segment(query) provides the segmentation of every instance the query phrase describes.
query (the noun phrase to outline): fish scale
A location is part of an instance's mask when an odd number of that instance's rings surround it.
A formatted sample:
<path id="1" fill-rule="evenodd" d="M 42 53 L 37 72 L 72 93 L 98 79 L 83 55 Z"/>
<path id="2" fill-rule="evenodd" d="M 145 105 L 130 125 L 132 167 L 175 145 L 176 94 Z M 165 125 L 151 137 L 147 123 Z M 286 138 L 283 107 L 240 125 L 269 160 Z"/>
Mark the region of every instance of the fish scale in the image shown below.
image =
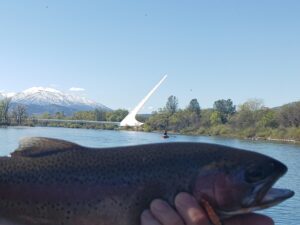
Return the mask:
<path id="1" fill-rule="evenodd" d="M 216 145 L 200 143 L 170 143 L 96 149 L 83 147 L 76 144 L 60 140 L 45 138 L 30 138 L 22 141 L 19 148 L 8 157 L 0 157 L 0 218 L 16 225 L 119 225 L 138 225 L 140 215 L 144 209 L 148 208 L 152 200 L 156 198 L 164 199 L 174 206 L 174 196 L 180 192 L 188 192 L 195 195 L 198 200 L 204 196 L 219 213 L 220 218 L 227 211 L 233 214 L 240 212 L 243 207 L 243 199 L 250 196 L 254 184 L 245 182 L 245 174 L 249 174 L 250 178 L 254 178 L 249 170 L 248 165 L 258 165 L 270 173 L 265 180 L 267 186 L 268 182 L 267 178 L 278 179 L 286 170 L 284 165 L 275 160 L 257 153 Z M 219 196 L 214 196 L 211 190 L 218 190 L 219 186 L 215 187 L 210 186 L 221 182 L 221 186 L 228 187 L 232 192 L 233 199 L 227 199 L 226 205 Z M 273 170 L 265 167 L 273 162 Z M 261 198 L 256 204 L 263 202 Z M 262 196 L 263 190 L 259 190 Z M 285 199 L 292 196 L 284 196 Z"/>

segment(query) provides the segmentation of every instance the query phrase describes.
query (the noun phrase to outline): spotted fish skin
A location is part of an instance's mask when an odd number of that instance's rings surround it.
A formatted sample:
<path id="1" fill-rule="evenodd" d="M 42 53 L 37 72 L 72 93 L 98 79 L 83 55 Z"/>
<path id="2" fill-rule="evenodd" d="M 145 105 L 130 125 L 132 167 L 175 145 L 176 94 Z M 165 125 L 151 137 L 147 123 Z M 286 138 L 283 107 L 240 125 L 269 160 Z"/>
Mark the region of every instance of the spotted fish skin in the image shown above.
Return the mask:
<path id="1" fill-rule="evenodd" d="M 83 147 L 74 144 L 52 139 L 42 139 L 37 138 L 32 141 L 36 144 L 28 145 L 20 144 L 20 149 L 14 152 L 11 157 L 0 157 L 0 217 L 14 224 L 32 225 L 140 225 L 140 215 L 143 210 L 149 207 L 150 202 L 156 198 L 164 199 L 173 205 L 174 196 L 178 193 L 183 191 L 193 193 L 197 183 L 196 179 L 200 172 L 222 170 L 241 170 L 243 166 L 255 162 L 260 162 L 274 160 L 256 153 L 239 150 L 223 146 L 200 143 L 170 143 L 96 149 Z"/>

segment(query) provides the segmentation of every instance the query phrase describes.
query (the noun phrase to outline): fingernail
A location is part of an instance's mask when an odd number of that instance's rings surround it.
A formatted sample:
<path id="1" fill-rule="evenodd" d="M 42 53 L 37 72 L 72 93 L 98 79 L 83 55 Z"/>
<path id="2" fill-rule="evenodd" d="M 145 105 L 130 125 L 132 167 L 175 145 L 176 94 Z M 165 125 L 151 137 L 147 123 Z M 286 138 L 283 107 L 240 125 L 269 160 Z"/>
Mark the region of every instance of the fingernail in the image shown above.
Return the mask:
<path id="1" fill-rule="evenodd" d="M 151 209 L 156 211 L 163 212 L 167 211 L 169 208 L 168 204 L 166 202 L 159 199 L 157 199 L 152 202 L 150 208 L 151 206 Z"/>

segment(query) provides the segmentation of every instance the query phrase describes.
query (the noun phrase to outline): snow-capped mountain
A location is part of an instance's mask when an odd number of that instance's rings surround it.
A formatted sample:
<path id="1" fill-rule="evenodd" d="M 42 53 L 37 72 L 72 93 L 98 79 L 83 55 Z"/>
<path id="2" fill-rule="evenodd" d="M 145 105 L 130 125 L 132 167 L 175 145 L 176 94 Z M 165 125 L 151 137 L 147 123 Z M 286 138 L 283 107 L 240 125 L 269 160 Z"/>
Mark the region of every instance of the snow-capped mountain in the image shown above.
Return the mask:
<path id="1" fill-rule="evenodd" d="M 0 100 L 5 98 L 6 96 L 7 98 L 7 94 L 5 92 L 1 91 L 0 92 Z"/>
<path id="2" fill-rule="evenodd" d="M 52 88 L 34 87 L 26 90 L 15 95 L 14 95 L 12 100 L 17 103 L 20 102 L 24 104 L 31 104 L 46 105 L 53 104 L 65 106 L 80 105 L 84 105 L 94 107 L 106 107 L 103 105 L 87 99 L 86 98 L 73 95 L 65 93 L 62 92 Z"/>
<path id="3" fill-rule="evenodd" d="M 33 87 L 21 92 L 16 94 L 12 96 L 12 103 L 13 105 L 17 104 L 21 104 L 26 105 L 29 113 L 32 114 L 39 114 L 47 112 L 49 113 L 64 112 L 67 116 L 77 111 L 90 110 L 94 110 L 92 109 L 98 108 L 109 111 L 112 110 L 107 107 L 99 103 L 93 101 L 86 98 L 66 93 L 60 91 L 52 88 L 37 87 Z M 2 93 L 3 97 L 5 95 Z"/>

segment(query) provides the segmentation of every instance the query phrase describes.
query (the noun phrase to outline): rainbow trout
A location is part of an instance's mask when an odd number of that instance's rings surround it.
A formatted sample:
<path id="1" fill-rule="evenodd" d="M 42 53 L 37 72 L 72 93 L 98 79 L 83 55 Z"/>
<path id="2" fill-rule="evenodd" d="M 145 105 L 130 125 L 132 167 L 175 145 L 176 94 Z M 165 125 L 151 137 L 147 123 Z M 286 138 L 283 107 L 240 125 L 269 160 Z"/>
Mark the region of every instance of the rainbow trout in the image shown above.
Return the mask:
<path id="1" fill-rule="evenodd" d="M 96 149 L 84 147 L 65 141 L 46 138 L 28 138 L 20 142 L 19 148 L 8 157 L 0 157 L 0 214 L 1 224 L 34 225 L 140 225 L 140 213 L 148 207 L 151 201 L 156 198 L 166 199 L 172 206 L 176 194 L 180 192 L 188 192 L 194 195 L 198 200 L 205 199 L 221 219 L 273 206 L 293 196 L 293 192 L 289 190 L 271 188 L 273 184 L 287 171 L 287 167 L 280 162 L 276 160 L 258 153 L 218 145 L 201 143 L 168 143 Z"/>

